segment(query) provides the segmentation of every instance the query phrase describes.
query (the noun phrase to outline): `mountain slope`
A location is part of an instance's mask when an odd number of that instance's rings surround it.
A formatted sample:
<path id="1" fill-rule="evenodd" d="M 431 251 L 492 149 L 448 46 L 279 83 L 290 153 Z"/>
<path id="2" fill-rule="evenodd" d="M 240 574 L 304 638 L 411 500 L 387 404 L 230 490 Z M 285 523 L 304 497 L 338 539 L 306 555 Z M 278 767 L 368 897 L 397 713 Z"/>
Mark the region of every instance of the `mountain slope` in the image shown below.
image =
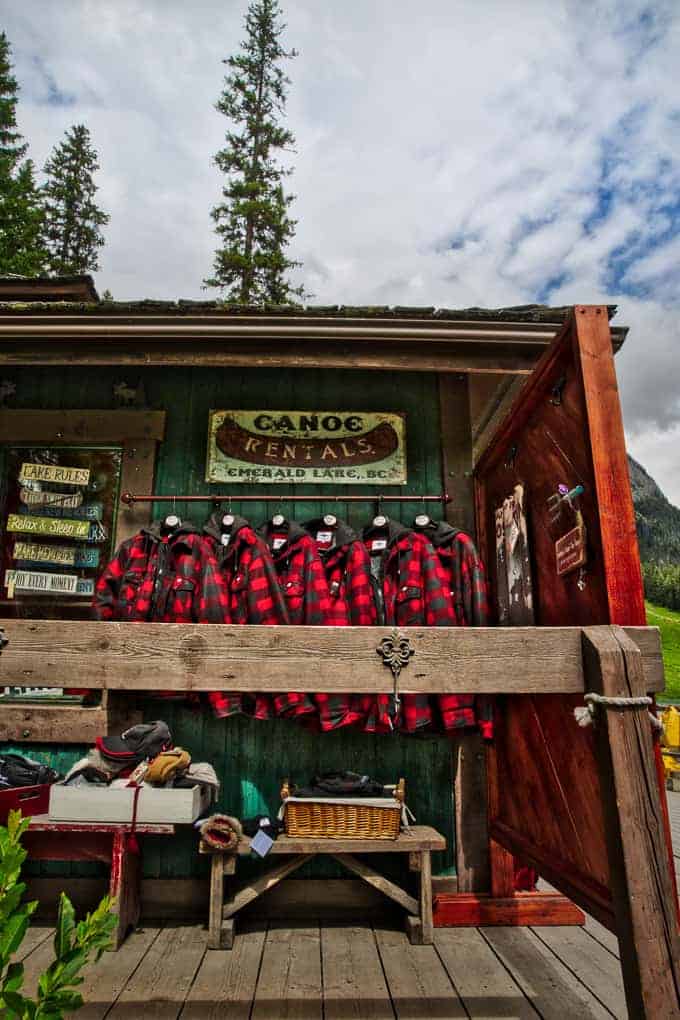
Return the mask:
<path id="1" fill-rule="evenodd" d="M 661 562 L 680 563 L 680 509 L 671 504 L 657 484 L 639 463 L 629 456 L 628 460 L 642 562 Z"/>

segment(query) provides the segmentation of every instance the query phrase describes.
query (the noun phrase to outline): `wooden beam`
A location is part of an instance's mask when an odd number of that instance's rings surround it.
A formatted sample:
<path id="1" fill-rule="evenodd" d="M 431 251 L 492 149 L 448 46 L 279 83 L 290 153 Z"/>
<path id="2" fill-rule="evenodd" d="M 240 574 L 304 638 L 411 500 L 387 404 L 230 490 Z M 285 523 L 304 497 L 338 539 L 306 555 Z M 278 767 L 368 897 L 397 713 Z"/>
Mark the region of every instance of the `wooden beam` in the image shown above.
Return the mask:
<path id="1" fill-rule="evenodd" d="M 449 374 L 439 376 L 440 429 L 442 449 L 443 489 L 448 492 L 451 498 L 445 509 L 446 520 L 449 524 L 474 535 L 474 504 L 473 493 L 471 432 L 468 379 L 467 375 Z"/>
<path id="2" fill-rule="evenodd" d="M 264 874 L 259 876 L 250 883 L 242 888 L 230 899 L 223 905 L 223 920 L 233 917 L 241 909 L 264 893 L 273 888 L 286 876 L 299 868 L 314 856 L 314 854 L 296 856 Z"/>
<path id="3" fill-rule="evenodd" d="M 124 338 L 103 338 L 105 343 L 66 337 L 48 341 L 28 337 L 21 342 L 0 338 L 0 368 L 16 365 L 77 365 L 100 366 L 122 365 L 138 368 L 165 366 L 276 368 L 339 368 L 373 370 L 500 373 L 530 375 L 546 345 L 533 343 L 470 342 L 457 340 L 435 342 L 429 338 L 413 338 L 397 344 L 387 339 L 355 339 L 340 337 L 333 342 L 328 339 L 308 341 L 304 344 L 286 337 L 261 340 L 218 339 L 190 336 L 170 344 L 164 339 L 128 340 Z"/>
<path id="4" fill-rule="evenodd" d="M 347 853 L 337 854 L 333 853 L 333 858 L 350 871 L 360 877 L 368 884 L 377 889 L 383 894 L 406 909 L 411 914 L 419 916 L 419 905 L 417 901 L 398 886 L 352 855 Z"/>
<path id="5" fill-rule="evenodd" d="M 582 925 L 586 922 L 584 913 L 564 896 L 553 893 L 519 893 L 507 898 L 497 898 L 488 894 L 436 894 L 434 906 L 434 927 L 521 926 L 545 926 Z"/>
<path id="6" fill-rule="evenodd" d="M 0 413 L 0 434 L 3 443 L 39 443 L 46 445 L 52 442 L 69 443 L 121 443 L 133 440 L 163 440 L 165 433 L 166 411 L 156 411 L 116 409 L 96 410 L 65 410 L 13 409 L 1 408 Z"/>
<path id="7" fill-rule="evenodd" d="M 622 710 L 599 707 L 594 722 L 594 741 L 598 765 L 615 917 L 629 1016 L 644 1019 L 680 1017 L 680 944 L 673 884 L 670 871 L 647 707 Z M 641 697 L 646 689 L 640 650 L 620 628 L 586 628 L 582 637 L 587 690 L 611 698 Z"/>
<path id="8" fill-rule="evenodd" d="M 391 693 L 393 677 L 376 652 L 382 639 L 392 634 L 392 628 L 276 627 L 6 619 L 2 624 L 8 643 L 0 656 L 0 685 L 103 688 L 111 690 L 238 690 Z M 401 674 L 399 686 L 402 692 L 540 693 L 581 693 L 584 689 L 580 628 L 403 628 L 415 653 Z M 658 628 L 632 628 L 627 631 L 642 650 L 645 689 L 653 692 L 664 689 Z"/>

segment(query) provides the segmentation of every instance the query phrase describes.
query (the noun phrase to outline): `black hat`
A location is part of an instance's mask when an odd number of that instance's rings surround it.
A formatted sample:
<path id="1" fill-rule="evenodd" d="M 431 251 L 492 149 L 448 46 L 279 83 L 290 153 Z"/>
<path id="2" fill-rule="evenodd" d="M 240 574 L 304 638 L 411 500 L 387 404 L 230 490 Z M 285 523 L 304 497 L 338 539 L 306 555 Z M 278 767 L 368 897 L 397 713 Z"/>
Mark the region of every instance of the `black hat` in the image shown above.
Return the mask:
<path id="1" fill-rule="evenodd" d="M 118 736 L 97 737 L 96 745 L 104 757 L 121 762 L 137 762 L 147 759 L 155 758 L 160 752 L 172 746 L 172 735 L 166 723 L 160 719 L 152 722 L 140 724 L 131 727 Z"/>

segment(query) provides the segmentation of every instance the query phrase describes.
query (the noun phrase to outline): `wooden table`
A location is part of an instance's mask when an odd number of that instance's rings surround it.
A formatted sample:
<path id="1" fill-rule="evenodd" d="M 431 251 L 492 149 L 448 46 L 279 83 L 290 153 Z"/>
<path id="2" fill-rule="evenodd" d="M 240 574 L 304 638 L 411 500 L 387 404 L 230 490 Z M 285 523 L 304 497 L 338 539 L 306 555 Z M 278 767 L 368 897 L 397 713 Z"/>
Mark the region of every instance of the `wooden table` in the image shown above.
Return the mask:
<path id="1" fill-rule="evenodd" d="M 234 876 L 238 857 L 251 854 L 250 839 L 243 837 L 236 851 L 226 852 L 214 850 L 201 841 L 200 852 L 212 855 L 208 947 L 212 949 L 232 949 L 234 934 L 234 918 L 238 911 L 270 889 L 317 854 L 329 855 L 354 874 L 406 909 L 406 930 L 412 944 L 431 944 L 433 940 L 433 920 L 431 858 L 432 851 L 441 851 L 446 849 L 446 839 L 432 827 L 412 826 L 394 840 L 358 839 L 298 838 L 281 835 L 273 844 L 269 855 L 286 855 L 288 859 L 251 882 L 232 892 L 228 899 L 224 900 L 224 876 Z M 370 853 L 408 853 L 409 869 L 419 875 L 419 895 L 418 900 L 355 856 Z"/>
<path id="2" fill-rule="evenodd" d="M 33 817 L 23 840 L 30 860 L 91 861 L 102 861 L 110 866 L 109 895 L 115 900 L 114 912 L 117 916 L 117 924 L 113 934 L 114 950 L 119 948 L 129 929 L 135 927 L 140 917 L 141 852 L 133 852 L 129 847 L 129 838 L 132 828 L 130 823 L 69 822 L 51 820 L 48 815 L 38 815 Z M 155 835 L 174 835 L 175 827 L 171 824 L 137 824 L 134 831 L 136 836 Z"/>

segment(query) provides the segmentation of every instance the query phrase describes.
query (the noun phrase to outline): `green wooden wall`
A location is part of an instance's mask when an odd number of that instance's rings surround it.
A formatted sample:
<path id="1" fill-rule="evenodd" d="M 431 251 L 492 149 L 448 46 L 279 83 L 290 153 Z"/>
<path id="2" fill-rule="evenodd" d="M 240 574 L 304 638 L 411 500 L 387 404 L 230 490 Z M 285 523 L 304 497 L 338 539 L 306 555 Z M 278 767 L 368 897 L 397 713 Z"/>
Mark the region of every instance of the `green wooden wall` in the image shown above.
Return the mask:
<path id="1" fill-rule="evenodd" d="M 167 433 L 158 455 L 155 492 L 159 494 L 211 492 L 204 478 L 209 408 L 405 411 L 407 418 L 408 485 L 398 490 L 415 498 L 404 505 L 385 503 L 386 513 L 409 524 L 422 507 L 417 495 L 440 492 L 442 487 L 437 378 L 427 373 L 388 373 L 351 371 L 172 368 L 163 369 L 59 368 L 22 367 L 2 374 L 16 383 L 16 396 L 12 406 L 26 408 L 113 408 L 112 386 L 122 379 L 132 386 L 142 379 L 149 408 L 167 410 Z M 242 817 L 278 810 L 278 788 L 284 774 L 305 782 L 317 769 L 354 768 L 390 783 L 405 775 L 408 802 L 419 823 L 434 825 L 449 838 L 449 849 L 434 862 L 437 873 L 453 874 L 454 857 L 451 747 L 446 737 L 371 736 L 347 731 L 314 735 L 292 720 L 261 722 L 239 718 L 219 722 L 206 713 L 168 702 L 149 701 L 145 709 L 146 718 L 164 717 L 170 723 L 176 741 L 190 750 L 195 760 L 213 761 L 222 781 L 221 808 Z M 195 850 L 195 835 L 186 831 L 172 841 L 149 842 L 145 854 L 145 873 L 150 877 L 188 876 L 205 872 Z M 294 488 L 280 484 L 282 512 L 300 521 L 317 515 L 330 505 L 323 498 L 361 493 L 359 486 L 295 486 L 295 494 L 310 496 L 307 504 L 287 504 L 285 498 Z M 371 504 L 333 504 L 333 511 L 359 528 L 374 515 Z M 83 753 L 83 749 L 22 746 L 65 768 Z M 240 505 L 236 499 L 232 507 L 257 525 L 275 511 L 275 506 L 258 503 Z M 177 502 L 177 512 L 199 525 L 212 510 L 211 504 L 187 507 Z M 315 862 L 308 874 L 334 874 L 327 865 Z M 234 491 L 258 494 L 254 486 L 233 486 Z M 69 871 L 64 865 L 48 865 L 51 870 Z M 366 487 L 366 494 L 380 491 Z"/>

